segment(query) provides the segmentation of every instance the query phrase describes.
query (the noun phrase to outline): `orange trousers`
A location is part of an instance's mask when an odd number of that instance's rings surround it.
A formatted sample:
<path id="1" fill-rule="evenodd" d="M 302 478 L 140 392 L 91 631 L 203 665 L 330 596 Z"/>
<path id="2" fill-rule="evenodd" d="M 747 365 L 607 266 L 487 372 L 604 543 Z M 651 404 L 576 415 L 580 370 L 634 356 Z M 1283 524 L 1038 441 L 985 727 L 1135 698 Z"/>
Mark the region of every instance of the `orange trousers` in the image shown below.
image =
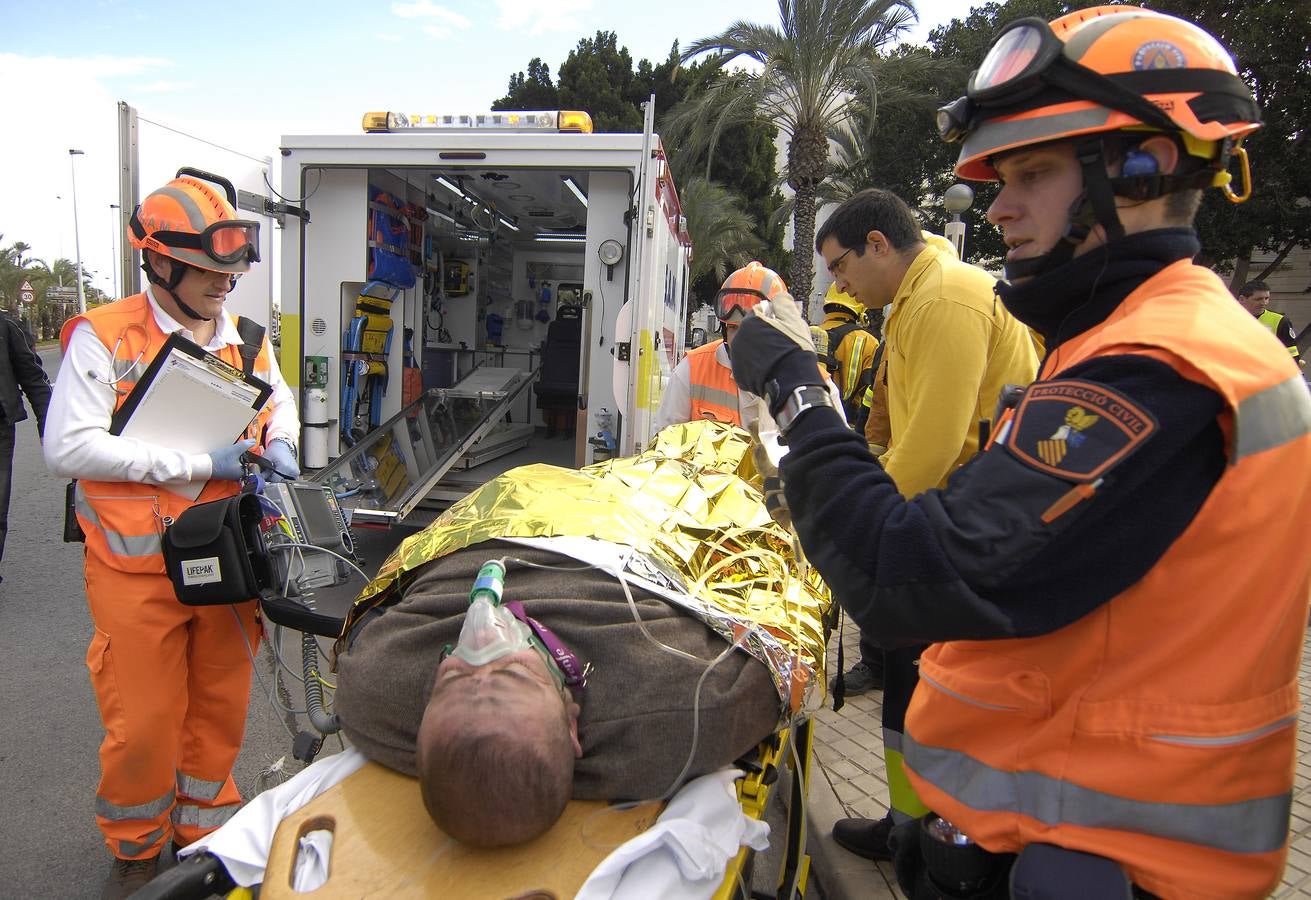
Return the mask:
<path id="1" fill-rule="evenodd" d="M 256 650 L 259 633 L 255 602 L 192 608 L 177 601 L 171 582 L 162 574 L 131 574 L 112 569 L 88 554 L 85 563 L 87 597 L 95 630 L 86 657 L 105 732 L 100 748 L 101 777 L 96 796 L 96 820 L 111 851 L 121 859 L 145 858 L 158 854 L 171 835 L 179 846 L 193 842 L 223 824 L 239 807 L 242 799 L 230 773 L 243 740 L 250 691 L 251 665 L 246 646 Z"/>

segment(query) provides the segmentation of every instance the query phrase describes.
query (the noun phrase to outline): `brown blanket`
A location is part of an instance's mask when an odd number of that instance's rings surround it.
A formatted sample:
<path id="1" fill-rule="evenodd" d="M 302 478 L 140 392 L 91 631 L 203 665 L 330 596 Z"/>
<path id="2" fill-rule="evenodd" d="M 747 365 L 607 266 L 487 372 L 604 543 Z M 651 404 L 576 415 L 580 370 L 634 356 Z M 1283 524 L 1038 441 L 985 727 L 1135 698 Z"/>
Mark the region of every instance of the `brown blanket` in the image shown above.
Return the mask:
<path id="1" fill-rule="evenodd" d="M 640 633 L 619 582 L 596 570 L 565 572 L 532 569 L 508 563 L 504 599 L 524 601 L 528 613 L 554 631 L 593 671 L 581 696 L 580 737 L 584 752 L 575 769 L 574 797 L 581 799 L 645 799 L 663 794 L 683 766 L 691 749 L 693 694 L 706 666 L 660 651 Z M 561 566 L 579 566 L 577 562 L 545 552 L 496 542 L 460 551 L 426 565 L 400 602 L 361 626 L 349 650 L 340 656 L 336 709 L 348 738 L 370 758 L 398 771 L 414 775 L 415 737 L 443 646 L 456 643 L 471 584 L 484 561 L 505 555 Z M 766 667 L 739 650 L 718 665 L 704 683 L 700 697 L 700 731 L 691 776 L 715 770 L 741 756 L 777 727 L 780 703 Z M 661 641 L 709 661 L 725 649 L 725 641 L 700 622 L 653 596 L 634 588 L 634 597 L 646 628 Z"/>

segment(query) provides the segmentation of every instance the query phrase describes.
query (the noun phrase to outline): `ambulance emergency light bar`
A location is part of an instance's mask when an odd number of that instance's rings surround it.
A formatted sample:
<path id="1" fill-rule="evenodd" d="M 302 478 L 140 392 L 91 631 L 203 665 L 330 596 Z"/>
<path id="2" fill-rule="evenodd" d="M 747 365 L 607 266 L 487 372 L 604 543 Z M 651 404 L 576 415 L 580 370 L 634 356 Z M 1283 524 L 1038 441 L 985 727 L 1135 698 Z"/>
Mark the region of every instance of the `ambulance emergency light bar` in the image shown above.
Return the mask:
<path id="1" fill-rule="evenodd" d="M 590 115 L 584 111 L 563 110 L 559 111 L 504 111 L 474 114 L 408 114 L 396 112 L 371 112 L 364 114 L 361 127 L 365 133 L 435 132 L 476 130 L 527 133 L 557 132 L 562 133 L 593 133 L 593 125 Z"/>

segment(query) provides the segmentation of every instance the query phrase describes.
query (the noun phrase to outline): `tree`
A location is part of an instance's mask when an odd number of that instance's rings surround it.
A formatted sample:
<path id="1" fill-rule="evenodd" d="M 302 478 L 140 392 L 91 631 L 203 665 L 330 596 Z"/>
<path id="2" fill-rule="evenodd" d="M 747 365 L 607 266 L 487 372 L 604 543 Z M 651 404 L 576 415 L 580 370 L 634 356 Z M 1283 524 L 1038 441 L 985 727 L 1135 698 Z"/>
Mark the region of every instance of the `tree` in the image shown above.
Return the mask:
<path id="1" fill-rule="evenodd" d="M 760 66 L 758 71 L 737 70 L 720 75 L 703 94 L 669 118 L 676 138 L 685 138 L 695 151 L 711 155 L 726 127 L 763 119 L 778 128 L 786 138 L 785 179 L 796 195 L 793 216 L 794 251 L 788 280 L 794 294 L 807 306 L 813 278 L 813 244 L 817 190 L 828 172 L 828 133 L 877 96 L 879 75 L 878 54 L 903 33 L 916 14 L 910 0 L 779 0 L 779 26 L 738 21 L 719 34 L 694 41 L 683 55 L 685 61 L 707 52 L 721 70 L 742 56 Z"/>
<path id="2" fill-rule="evenodd" d="M 626 47 L 619 47 L 616 32 L 598 31 L 594 38 L 581 40 L 559 69 L 559 95 L 562 108 L 588 110 L 598 132 L 640 132 L 642 128 L 642 115 L 632 102 L 634 74 L 632 59 Z"/>
<path id="3" fill-rule="evenodd" d="M 657 64 L 643 58 L 634 69 L 629 51 L 618 43 L 615 32 L 598 32 L 595 37 L 581 39 L 560 69 L 558 85 L 551 80 L 550 69 L 538 58 L 531 61 L 526 70 L 510 75 L 508 94 L 494 103 L 496 109 L 577 108 L 590 112 L 597 132 L 641 130 L 643 119 L 642 105 L 654 94 L 656 100 L 655 112 L 662 134 L 668 112 L 689 97 L 701 94 L 720 70 L 712 61 L 683 66 L 677 41 L 664 61 Z M 717 154 L 703 176 L 733 194 L 761 240 L 756 255 L 769 266 L 783 270 L 789 257 L 782 247 L 783 227 L 768 224 L 782 198 L 775 187 L 776 130 L 766 122 L 750 122 L 726 129 Z M 717 205 L 721 196 L 698 189 L 689 194 L 686 181 L 698 170 L 696 161 L 674 141 L 664 145 L 674 171 L 685 213 L 692 219 L 700 197 L 714 197 Z M 720 286 L 707 276 L 694 281 L 693 295 L 705 300 Z M 702 248 L 694 244 L 694 259 L 700 258 Z"/>
<path id="4" fill-rule="evenodd" d="M 763 242 L 753 229 L 753 221 L 742 205 L 740 198 L 721 184 L 699 175 L 693 175 L 684 180 L 680 189 L 680 199 L 687 218 L 687 226 L 694 248 L 690 275 L 693 280 L 709 275 L 716 287 L 725 279 L 730 271 L 744 265 L 758 256 L 763 247 Z"/>
<path id="5" fill-rule="evenodd" d="M 560 105 L 558 91 L 552 79 L 549 67 L 539 58 L 535 57 L 529 62 L 526 73 L 521 71 L 510 76 L 507 95 L 493 102 L 492 110 L 549 110 L 558 109 Z"/>

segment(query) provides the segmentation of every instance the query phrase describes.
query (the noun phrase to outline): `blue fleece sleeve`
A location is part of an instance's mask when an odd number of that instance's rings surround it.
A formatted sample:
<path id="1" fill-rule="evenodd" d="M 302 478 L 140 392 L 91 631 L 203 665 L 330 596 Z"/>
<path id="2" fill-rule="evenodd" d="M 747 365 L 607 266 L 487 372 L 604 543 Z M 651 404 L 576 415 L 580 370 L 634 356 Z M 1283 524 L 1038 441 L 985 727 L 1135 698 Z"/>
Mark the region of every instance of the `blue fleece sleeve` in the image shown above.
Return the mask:
<path id="1" fill-rule="evenodd" d="M 851 617 L 875 640 L 887 647 L 947 640 L 1001 638 L 1044 634 L 1075 621 L 1141 579 L 1188 525 L 1225 469 L 1224 445 L 1217 418 L 1224 405 L 1210 388 L 1182 378 L 1169 366 L 1144 356 L 1097 358 L 1061 373 L 1061 377 L 1099 386 L 1133 402 L 1156 421 L 1150 438 L 1102 473 L 1094 492 L 1053 519 L 1044 520 L 1076 483 L 1025 460 L 1000 442 L 954 473 L 946 488 L 903 499 L 869 452 L 865 442 L 828 410 L 810 411 L 797 420 L 781 470 L 793 520 L 807 554 Z"/>

